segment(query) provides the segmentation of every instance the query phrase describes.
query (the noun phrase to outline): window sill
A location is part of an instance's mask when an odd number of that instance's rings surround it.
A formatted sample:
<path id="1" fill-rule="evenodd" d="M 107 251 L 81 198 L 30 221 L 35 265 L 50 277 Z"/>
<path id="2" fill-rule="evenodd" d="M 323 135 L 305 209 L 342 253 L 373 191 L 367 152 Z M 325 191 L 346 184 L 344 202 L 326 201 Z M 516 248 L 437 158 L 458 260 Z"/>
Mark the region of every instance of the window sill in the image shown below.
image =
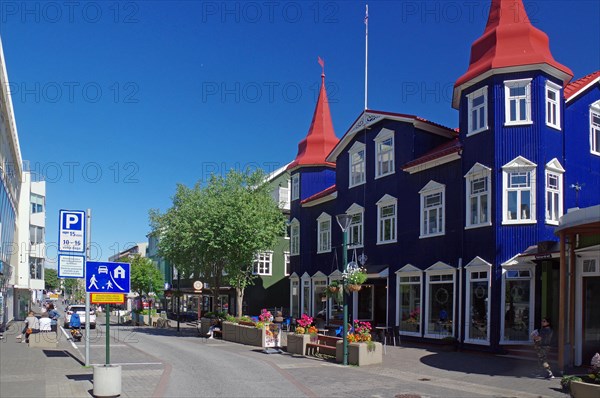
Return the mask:
<path id="1" fill-rule="evenodd" d="M 466 137 L 470 137 L 475 135 L 489 130 L 489 127 L 487 126 L 481 129 L 466 133 Z"/>
<path id="2" fill-rule="evenodd" d="M 559 132 L 562 132 L 561 128 L 559 127 L 561 126 L 557 126 L 546 123 L 546 126 L 550 128 Z"/>
<path id="3" fill-rule="evenodd" d="M 558 226 L 559 225 L 559 221 L 550 220 L 546 220 L 545 223 L 548 225 Z"/>
<path id="4" fill-rule="evenodd" d="M 327 250 L 317 251 L 317 254 L 322 254 L 331 253 L 331 249 Z"/>
<path id="5" fill-rule="evenodd" d="M 361 182 L 353 185 L 349 185 L 348 188 L 349 189 L 350 189 L 360 186 L 365 185 L 365 181 L 363 181 Z"/>
<path id="6" fill-rule="evenodd" d="M 445 232 L 441 232 L 439 233 L 435 233 L 424 235 L 420 235 L 419 238 L 420 239 L 432 238 L 433 237 L 444 236 L 445 234 Z"/>
<path id="7" fill-rule="evenodd" d="M 379 179 L 392 175 L 396 174 L 395 173 L 395 171 L 394 171 L 381 175 L 377 176 L 376 175 L 374 179 L 376 180 Z"/>
<path id="8" fill-rule="evenodd" d="M 533 125 L 533 121 L 524 121 L 510 122 L 506 122 L 505 120 L 504 126 L 507 127 L 522 126 Z"/>
<path id="9" fill-rule="evenodd" d="M 477 229 L 480 228 L 492 226 L 492 223 L 490 222 L 486 223 L 476 224 L 465 226 L 465 230 Z"/>
<path id="10" fill-rule="evenodd" d="M 394 240 L 386 241 L 379 241 L 375 244 L 380 245 L 381 245 L 397 243 L 397 241 L 395 238 Z"/>
<path id="11" fill-rule="evenodd" d="M 502 225 L 529 225 L 536 224 L 537 222 L 537 220 L 503 220 Z"/>
<path id="12" fill-rule="evenodd" d="M 486 346 L 489 346 L 490 344 L 489 340 L 484 340 L 470 339 L 466 339 L 465 338 L 464 343 L 471 344 Z"/>

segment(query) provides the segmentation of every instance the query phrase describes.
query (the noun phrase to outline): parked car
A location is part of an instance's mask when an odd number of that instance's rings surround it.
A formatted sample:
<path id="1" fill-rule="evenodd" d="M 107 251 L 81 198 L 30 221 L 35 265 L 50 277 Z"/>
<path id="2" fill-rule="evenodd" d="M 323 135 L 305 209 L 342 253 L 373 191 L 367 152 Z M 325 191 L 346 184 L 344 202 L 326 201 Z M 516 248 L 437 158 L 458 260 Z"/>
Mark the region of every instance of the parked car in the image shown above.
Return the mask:
<path id="1" fill-rule="evenodd" d="M 85 309 L 85 305 L 72 305 L 67 308 L 65 317 L 64 327 L 68 329 L 71 316 L 73 313 L 77 313 L 80 317 L 82 328 L 86 322 Z M 96 327 L 96 316 L 94 308 L 90 308 L 90 328 L 93 329 Z"/>

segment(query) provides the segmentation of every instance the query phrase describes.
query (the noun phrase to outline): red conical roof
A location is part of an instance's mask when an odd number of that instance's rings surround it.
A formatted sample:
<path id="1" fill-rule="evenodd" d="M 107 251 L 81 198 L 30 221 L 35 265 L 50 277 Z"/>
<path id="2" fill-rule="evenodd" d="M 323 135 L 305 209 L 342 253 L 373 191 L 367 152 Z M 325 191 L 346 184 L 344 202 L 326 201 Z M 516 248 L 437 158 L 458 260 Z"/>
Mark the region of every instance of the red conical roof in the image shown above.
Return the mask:
<path id="1" fill-rule="evenodd" d="M 321 74 L 322 82 L 319 95 L 313 117 L 307 136 L 298 144 L 298 152 L 294 161 L 288 167 L 288 171 L 301 166 L 321 166 L 323 165 L 335 167 L 335 163 L 328 162 L 325 160 L 327 156 L 339 141 L 334 132 L 329 106 L 325 85 L 325 75 Z"/>
<path id="2" fill-rule="evenodd" d="M 560 78 L 566 84 L 573 76 L 572 70 L 556 61 L 551 54 L 548 36 L 531 24 L 521 0 L 492 0 L 488 21 L 483 35 L 472 44 L 470 61 L 468 71 L 455 82 L 455 92 L 454 105 L 457 106 L 459 99 L 456 95 L 461 92 L 460 86 L 493 69 L 522 67 L 545 64 L 550 67 L 547 72 Z M 520 70 L 528 70 L 527 67 Z"/>

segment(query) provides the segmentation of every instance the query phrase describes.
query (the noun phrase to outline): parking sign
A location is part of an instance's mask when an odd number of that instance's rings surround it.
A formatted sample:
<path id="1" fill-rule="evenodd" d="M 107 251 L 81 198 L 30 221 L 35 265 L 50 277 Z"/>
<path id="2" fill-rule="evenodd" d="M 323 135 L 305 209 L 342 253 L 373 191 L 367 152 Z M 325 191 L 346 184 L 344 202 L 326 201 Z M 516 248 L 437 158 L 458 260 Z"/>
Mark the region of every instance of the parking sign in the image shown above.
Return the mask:
<path id="1" fill-rule="evenodd" d="M 59 251 L 63 252 L 80 253 L 85 253 L 85 221 L 86 213 L 83 211 L 61 210 L 59 212 Z"/>

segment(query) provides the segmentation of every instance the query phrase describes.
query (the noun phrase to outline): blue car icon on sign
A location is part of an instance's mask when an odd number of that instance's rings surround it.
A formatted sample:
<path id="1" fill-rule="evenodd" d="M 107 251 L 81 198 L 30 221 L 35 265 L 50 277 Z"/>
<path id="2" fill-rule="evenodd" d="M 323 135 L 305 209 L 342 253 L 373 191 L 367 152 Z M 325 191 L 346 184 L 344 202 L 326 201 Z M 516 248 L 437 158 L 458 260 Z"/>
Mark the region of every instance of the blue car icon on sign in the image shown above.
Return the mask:
<path id="1" fill-rule="evenodd" d="M 108 274 L 108 270 L 107 266 L 99 266 L 98 269 L 98 274 L 102 274 L 103 273 Z"/>

